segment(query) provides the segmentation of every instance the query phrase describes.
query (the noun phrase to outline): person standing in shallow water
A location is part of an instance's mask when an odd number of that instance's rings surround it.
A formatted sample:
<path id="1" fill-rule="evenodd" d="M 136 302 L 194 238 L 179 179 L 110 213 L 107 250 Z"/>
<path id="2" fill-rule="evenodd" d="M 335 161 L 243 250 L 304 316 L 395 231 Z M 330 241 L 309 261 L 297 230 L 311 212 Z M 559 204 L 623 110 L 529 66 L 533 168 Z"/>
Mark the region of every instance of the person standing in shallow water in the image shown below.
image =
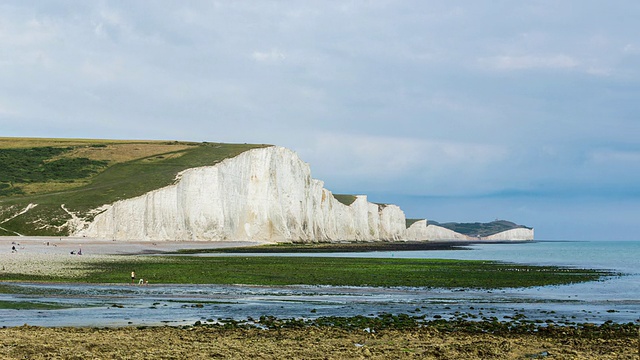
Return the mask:
<path id="1" fill-rule="evenodd" d="M 131 274 L 131 284 L 134 284 L 135 280 L 135 271 L 132 271 Z"/>

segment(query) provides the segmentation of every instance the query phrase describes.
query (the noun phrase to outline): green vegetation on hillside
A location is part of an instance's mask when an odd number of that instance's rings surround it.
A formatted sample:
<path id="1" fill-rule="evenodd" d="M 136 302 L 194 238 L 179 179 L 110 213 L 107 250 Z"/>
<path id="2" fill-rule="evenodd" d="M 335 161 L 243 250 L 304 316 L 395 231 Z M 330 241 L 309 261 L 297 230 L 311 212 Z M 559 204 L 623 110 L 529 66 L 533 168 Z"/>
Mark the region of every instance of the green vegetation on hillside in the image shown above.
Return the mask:
<path id="1" fill-rule="evenodd" d="M 34 139 L 35 147 L 28 147 L 28 140 L 2 138 L 0 142 L 0 170 L 0 193 L 0 227 L 4 228 L 3 233 L 30 235 L 66 235 L 68 230 L 64 225 L 71 217 L 61 206 L 76 214 L 87 216 L 87 212 L 104 204 L 138 196 L 150 191 L 172 184 L 179 172 L 190 168 L 213 165 L 225 159 L 234 157 L 247 150 L 268 145 L 166 142 L 83 140 L 77 144 L 72 141 L 62 142 L 63 146 L 59 146 L 59 140 Z M 38 205 L 21 216 L 11 218 L 30 204 Z M 13 141 L 19 146 L 11 147 Z"/>
<path id="2" fill-rule="evenodd" d="M 505 231 L 518 228 L 528 228 L 524 226 L 516 224 L 512 222 L 504 220 L 498 220 L 488 223 L 481 223 L 477 222 L 473 223 L 456 223 L 452 222 L 446 223 L 440 223 L 429 220 L 429 224 L 437 225 L 451 230 L 468 236 L 479 237 L 485 237 Z"/>
<path id="3" fill-rule="evenodd" d="M 419 221 L 425 219 L 412 219 L 406 218 L 408 219 L 405 219 L 406 228 L 408 229 L 410 226 Z"/>
<path id="4" fill-rule="evenodd" d="M 70 147 L 38 147 L 34 148 L 26 148 L 0 149 L 0 196 L 25 193 L 20 185 L 38 182 L 59 181 L 72 181 L 78 179 L 84 179 L 97 173 L 108 165 L 108 161 L 92 160 L 84 157 L 68 158 L 56 158 L 59 156 L 74 149 Z"/>
<path id="5" fill-rule="evenodd" d="M 439 259 L 403 259 L 319 257 L 275 257 L 271 256 L 195 257 L 173 256 L 133 258 L 123 256 L 121 260 L 97 261 L 89 266 L 91 270 L 85 277 L 74 277 L 30 276 L 31 280 L 40 281 L 86 282 L 95 283 L 121 283 L 130 281 L 129 274 L 134 268 L 137 275 L 152 283 L 211 284 L 291 285 L 301 284 L 343 286 L 399 286 L 453 288 L 463 287 L 472 288 L 495 288 L 539 286 L 591 281 L 611 274 L 594 270 L 566 268 L 547 266 L 533 266 L 482 261 L 445 260 Z M 14 274 L 3 274 L 3 280 L 27 280 Z"/>
<path id="6" fill-rule="evenodd" d="M 357 197 L 353 195 L 341 194 L 333 194 L 334 198 L 343 204 L 349 206 L 354 203 Z"/>

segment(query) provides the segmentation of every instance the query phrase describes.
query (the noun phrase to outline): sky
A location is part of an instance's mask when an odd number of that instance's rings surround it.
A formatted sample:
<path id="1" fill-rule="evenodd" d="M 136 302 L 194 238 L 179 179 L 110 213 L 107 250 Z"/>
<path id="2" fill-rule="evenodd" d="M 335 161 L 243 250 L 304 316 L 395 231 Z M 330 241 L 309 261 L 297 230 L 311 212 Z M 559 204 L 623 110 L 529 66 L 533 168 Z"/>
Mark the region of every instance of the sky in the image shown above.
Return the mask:
<path id="1" fill-rule="evenodd" d="M 537 240 L 640 240 L 640 2 L 632 0 L 610 2 L 585 0 L 503 1 L 450 0 L 380 1 L 39 1 L 9 0 L 0 3 L 0 136 L 170 140 L 274 144 L 292 149 L 311 166 L 312 176 L 325 182 L 325 187 L 337 194 L 367 194 L 370 201 L 399 204 L 409 218 L 425 218 L 442 222 L 486 222 L 502 218 L 535 228 Z"/>

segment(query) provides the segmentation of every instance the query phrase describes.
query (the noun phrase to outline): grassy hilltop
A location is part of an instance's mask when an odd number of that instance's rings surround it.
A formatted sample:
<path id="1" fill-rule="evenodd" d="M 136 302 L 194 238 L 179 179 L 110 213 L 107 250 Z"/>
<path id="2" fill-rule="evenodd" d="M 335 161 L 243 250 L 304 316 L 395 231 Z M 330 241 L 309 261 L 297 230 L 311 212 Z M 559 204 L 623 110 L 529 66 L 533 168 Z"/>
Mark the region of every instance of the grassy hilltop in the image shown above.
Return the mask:
<path id="1" fill-rule="evenodd" d="M 64 224 L 72 217 L 67 211 L 91 218 L 90 211 L 104 204 L 141 195 L 149 191 L 172 184 L 177 173 L 189 168 L 212 165 L 250 149 L 269 146 L 270 145 L 207 143 L 168 141 L 141 141 L 21 138 L 0 138 L 0 236 L 15 235 L 41 235 L 60 236 L 67 235 L 69 230 Z M 38 204 L 23 214 L 17 215 L 30 204 Z"/>

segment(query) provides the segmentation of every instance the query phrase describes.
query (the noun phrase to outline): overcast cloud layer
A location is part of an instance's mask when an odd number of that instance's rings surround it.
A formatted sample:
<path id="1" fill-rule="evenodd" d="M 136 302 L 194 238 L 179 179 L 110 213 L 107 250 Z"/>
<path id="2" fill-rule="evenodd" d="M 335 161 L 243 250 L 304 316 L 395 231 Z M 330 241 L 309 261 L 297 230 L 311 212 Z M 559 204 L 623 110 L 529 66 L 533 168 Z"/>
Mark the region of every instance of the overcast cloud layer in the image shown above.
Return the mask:
<path id="1" fill-rule="evenodd" d="M 335 193 L 365 193 L 378 202 L 395 202 L 406 210 L 407 216 L 447 221 L 489 221 L 501 217 L 535 227 L 539 239 L 638 239 L 640 207 L 640 3 L 636 1 L 390 1 L 166 1 L 15 1 L 0 3 L 0 136 L 18 136 L 147 139 L 266 143 L 290 147 L 312 166 L 313 175 Z"/>

